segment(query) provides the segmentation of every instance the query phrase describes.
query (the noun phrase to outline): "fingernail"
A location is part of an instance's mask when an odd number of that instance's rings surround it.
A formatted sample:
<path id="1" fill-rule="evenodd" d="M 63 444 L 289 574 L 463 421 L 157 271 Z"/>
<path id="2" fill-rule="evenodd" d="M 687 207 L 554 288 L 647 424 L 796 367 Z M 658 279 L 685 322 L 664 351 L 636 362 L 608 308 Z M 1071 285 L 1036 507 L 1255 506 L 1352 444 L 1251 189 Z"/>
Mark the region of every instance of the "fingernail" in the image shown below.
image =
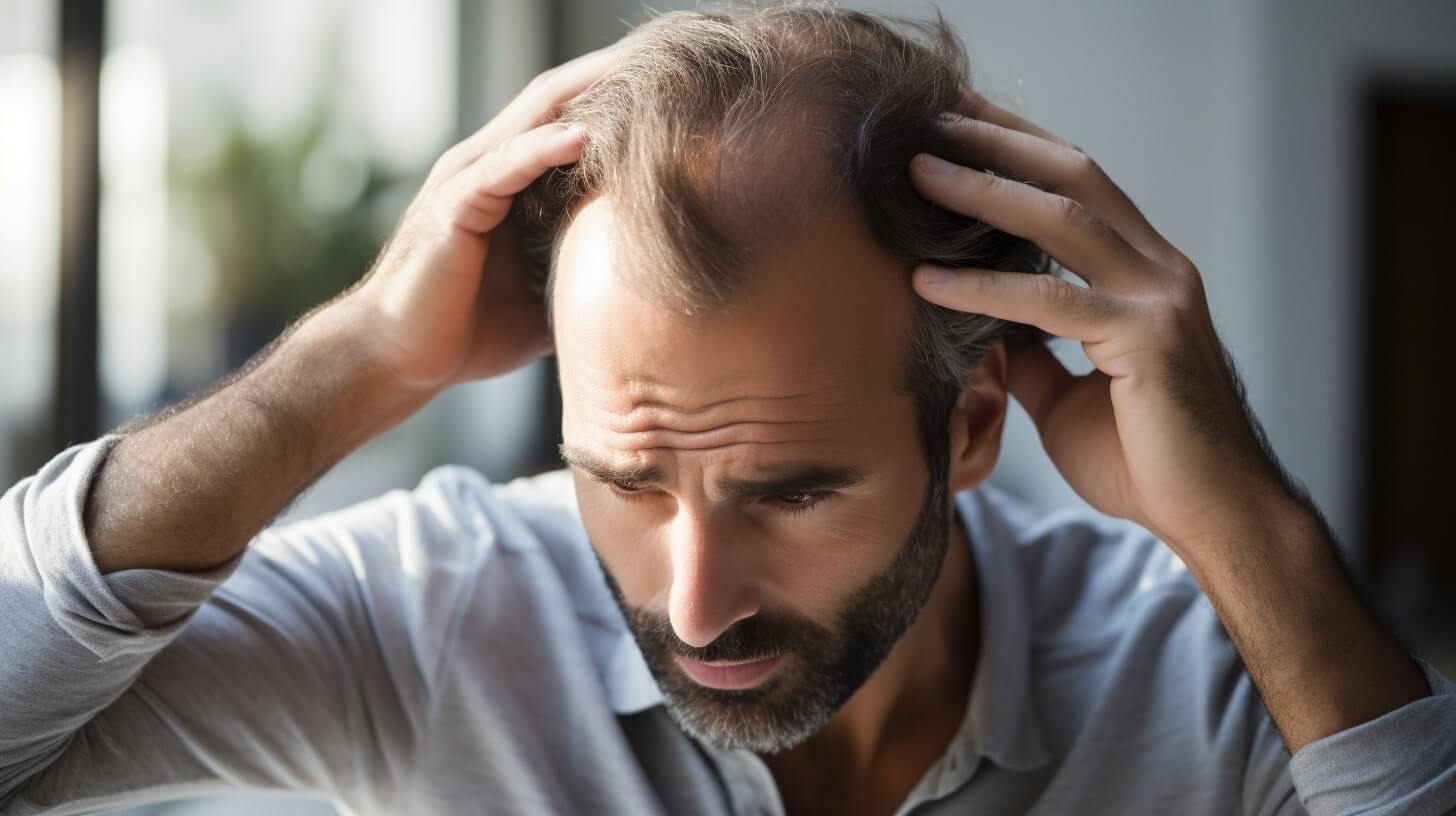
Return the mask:
<path id="1" fill-rule="evenodd" d="M 941 267 L 929 265 L 923 265 L 916 268 L 914 274 L 917 282 L 929 285 L 937 285 L 949 282 L 954 276 L 951 270 Z"/>
<path id="2" fill-rule="evenodd" d="M 912 162 L 912 169 L 927 175 L 939 175 L 951 173 L 955 166 L 951 163 L 930 154 L 923 153 L 917 155 Z"/>

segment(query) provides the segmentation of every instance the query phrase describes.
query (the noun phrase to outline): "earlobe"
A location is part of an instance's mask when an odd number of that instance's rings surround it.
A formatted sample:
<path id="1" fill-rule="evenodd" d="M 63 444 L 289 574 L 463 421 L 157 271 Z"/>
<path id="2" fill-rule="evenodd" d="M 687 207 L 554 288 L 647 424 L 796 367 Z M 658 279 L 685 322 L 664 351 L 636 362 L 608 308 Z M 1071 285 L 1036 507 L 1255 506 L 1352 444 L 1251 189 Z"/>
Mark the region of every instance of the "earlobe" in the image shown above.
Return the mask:
<path id="1" fill-rule="evenodd" d="M 998 459 L 1007 405 L 1006 354 L 1004 341 L 997 340 L 969 375 L 961 394 L 951 412 L 950 433 L 949 483 L 952 492 L 958 492 L 975 486 L 988 477 Z"/>

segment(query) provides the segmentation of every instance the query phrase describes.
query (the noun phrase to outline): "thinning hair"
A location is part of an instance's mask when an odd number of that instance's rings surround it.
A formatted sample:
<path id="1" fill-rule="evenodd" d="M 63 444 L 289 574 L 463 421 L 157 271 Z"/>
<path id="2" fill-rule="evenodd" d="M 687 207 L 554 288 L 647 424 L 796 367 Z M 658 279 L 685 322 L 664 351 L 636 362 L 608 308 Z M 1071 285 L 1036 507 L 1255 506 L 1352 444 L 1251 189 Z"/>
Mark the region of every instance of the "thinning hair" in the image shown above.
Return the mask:
<path id="1" fill-rule="evenodd" d="M 1054 275 L 1049 258 L 1030 242 L 926 202 L 910 185 L 907 162 L 920 151 L 965 160 L 936 118 L 955 107 L 971 80 L 962 42 L 945 20 L 920 21 L 848 10 L 818 0 L 763 7 L 739 5 L 662 14 L 636 28 L 638 44 L 628 60 L 561 108 L 558 121 L 583 126 L 589 139 L 578 163 L 549 172 L 520 195 L 514 205 L 533 282 L 546 299 L 549 318 L 555 251 L 572 215 L 587 201 L 604 195 L 614 207 L 613 253 L 620 253 L 622 274 L 667 307 L 691 314 L 726 310 L 754 270 L 753 258 L 831 207 L 851 199 L 877 243 L 907 266 L 922 262 Z M 945 470 L 947 417 L 973 369 L 994 341 L 1015 333 L 1046 341 L 1045 332 L 992 317 L 946 309 L 917 298 L 903 381 L 916 402 L 921 434 L 936 478 Z"/>

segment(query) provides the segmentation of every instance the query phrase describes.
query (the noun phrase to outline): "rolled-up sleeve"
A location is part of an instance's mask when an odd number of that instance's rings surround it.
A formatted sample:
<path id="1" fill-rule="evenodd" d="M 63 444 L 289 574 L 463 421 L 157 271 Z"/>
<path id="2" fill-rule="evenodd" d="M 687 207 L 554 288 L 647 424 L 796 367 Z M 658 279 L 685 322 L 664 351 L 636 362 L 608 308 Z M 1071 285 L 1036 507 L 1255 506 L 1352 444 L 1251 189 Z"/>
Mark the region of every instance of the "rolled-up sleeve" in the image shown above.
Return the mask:
<path id="1" fill-rule="evenodd" d="M 54 757 L 79 727 L 116 699 L 134 680 L 148 660 L 176 637 L 198 608 L 238 566 L 237 558 L 205 572 L 182 573 L 157 570 L 129 570 L 102 577 L 95 565 L 83 525 L 83 508 L 90 482 L 120 436 L 110 435 L 63 451 L 0 498 L 0 655 L 0 689 L 5 703 L 0 712 L 0 803 L 27 772 Z"/>
<path id="2" fill-rule="evenodd" d="M 1290 771 L 1302 804 L 1315 816 L 1339 814 L 1397 814 L 1414 816 L 1447 814 L 1456 809 L 1456 684 L 1424 661 L 1417 659 L 1433 693 L 1370 721 L 1307 744 L 1292 756 Z"/>
<path id="3" fill-rule="evenodd" d="M 390 812 L 389 798 L 412 768 L 432 669 L 440 661 L 439 644 L 471 583 L 489 529 L 478 527 L 454 469 L 436 469 L 414 490 L 398 490 L 315 518 L 265 529 L 237 557 L 215 568 L 197 572 L 139 569 L 100 574 L 82 520 L 89 484 L 120 437 L 113 435 L 67 449 L 0 497 L 0 813 L 78 813 L 228 789 L 264 789 L 311 793 L 351 804 L 357 812 Z"/>

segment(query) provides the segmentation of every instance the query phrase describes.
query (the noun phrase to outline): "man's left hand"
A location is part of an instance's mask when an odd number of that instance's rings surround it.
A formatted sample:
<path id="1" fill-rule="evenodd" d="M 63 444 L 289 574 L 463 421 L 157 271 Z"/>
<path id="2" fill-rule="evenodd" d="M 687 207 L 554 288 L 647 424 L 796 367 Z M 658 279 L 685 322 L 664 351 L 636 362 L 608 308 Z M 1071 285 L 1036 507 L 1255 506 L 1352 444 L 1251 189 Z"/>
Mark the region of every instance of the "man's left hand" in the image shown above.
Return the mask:
<path id="1" fill-rule="evenodd" d="M 1093 160 L 1073 145 L 968 91 L 958 112 L 943 121 L 969 159 L 993 172 L 984 172 L 923 153 L 911 162 L 911 177 L 920 194 L 941 206 L 1031 241 L 1090 285 L 1084 288 L 1052 276 L 981 269 L 917 268 L 914 280 L 921 297 L 947 307 L 1034 325 L 1055 335 L 1078 339 L 1097 370 L 1075 377 L 1039 342 L 1008 346 L 1009 389 L 1033 418 L 1049 456 L 1073 488 L 1099 511 L 1141 523 L 1186 558 L 1197 557 L 1201 540 L 1308 512 L 1292 493 L 1262 440 L 1228 356 L 1214 329 L 1198 269 L 1154 228 Z"/>
<path id="2" fill-rule="evenodd" d="M 1156 534 L 1184 560 L 1215 608 L 1291 750 L 1394 710 L 1431 692 L 1420 669 L 1360 603 L 1339 565 L 1323 518 L 1279 468 L 1249 407 L 1228 355 L 1215 333 L 1199 273 L 1192 263 L 1152 228 L 1122 191 L 1080 149 L 969 92 L 956 115 L 945 122 L 967 159 L 992 172 L 984 172 L 923 154 L 912 161 L 911 178 L 922 195 L 941 206 L 1031 241 L 1090 285 L 1083 288 L 1053 276 L 981 269 L 917 268 L 914 285 L 922 297 L 946 307 L 1003 318 L 1079 340 L 1097 370 L 1075 377 L 1041 344 L 1008 345 L 1008 388 L 1033 418 L 1048 454 L 1075 490 L 1099 511 L 1135 521 Z"/>

